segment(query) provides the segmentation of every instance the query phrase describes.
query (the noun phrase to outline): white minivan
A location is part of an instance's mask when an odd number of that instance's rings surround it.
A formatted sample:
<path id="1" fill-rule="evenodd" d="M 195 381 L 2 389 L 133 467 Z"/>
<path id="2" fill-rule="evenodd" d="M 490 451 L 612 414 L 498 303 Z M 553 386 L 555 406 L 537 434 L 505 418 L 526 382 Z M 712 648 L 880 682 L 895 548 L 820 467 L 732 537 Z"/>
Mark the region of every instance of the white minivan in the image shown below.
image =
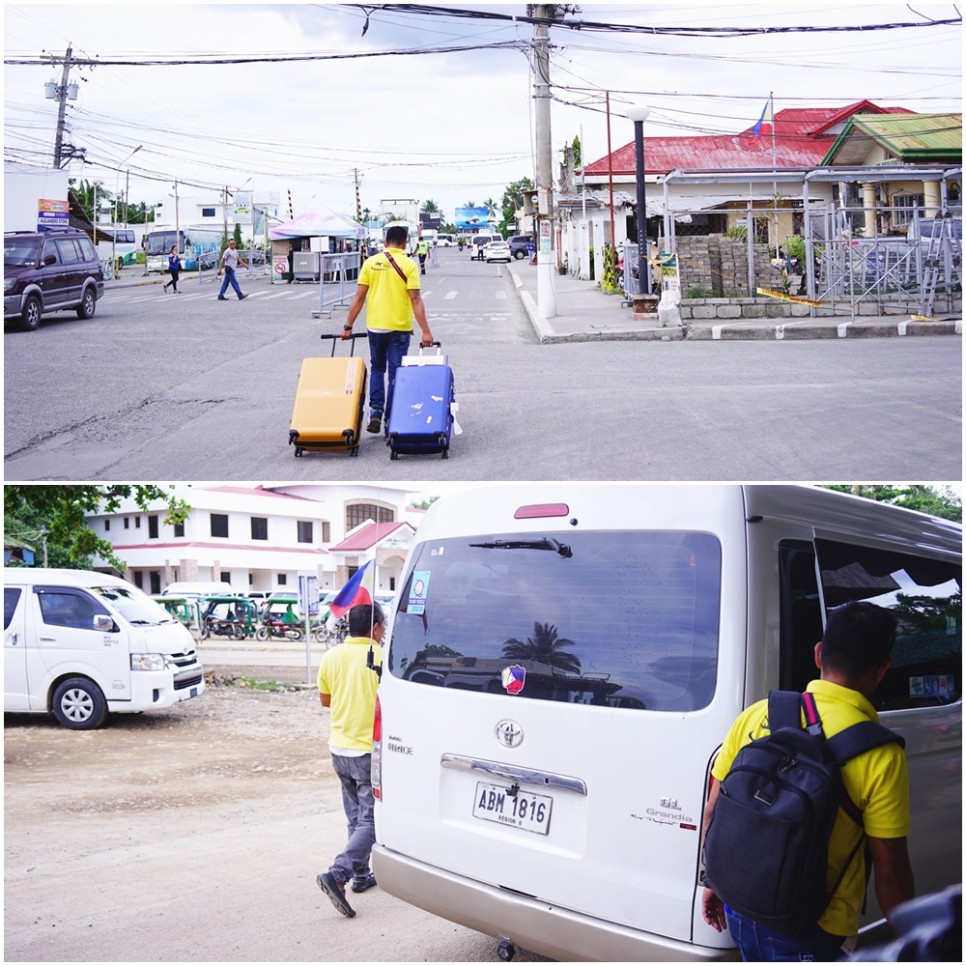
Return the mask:
<path id="1" fill-rule="evenodd" d="M 164 708 L 205 693 L 204 673 L 190 632 L 141 590 L 120 578 L 95 572 L 64 569 L 4 568 L 5 625 L 4 634 L 4 712 L 51 712 L 63 726 L 83 731 L 99 727 L 109 712 L 140 712 Z"/>
<path id="2" fill-rule="evenodd" d="M 961 525 L 818 487 L 780 486 L 539 483 L 499 485 L 445 496 L 428 510 L 411 549 L 396 602 L 378 693 L 373 767 L 377 838 L 372 867 L 382 889 L 431 912 L 498 938 L 500 958 L 509 959 L 517 946 L 559 960 L 705 960 L 734 958 L 729 935 L 713 932 L 701 919 L 701 821 L 714 757 L 734 717 L 773 688 L 800 689 L 817 674 L 812 655 L 830 608 L 857 598 L 895 609 L 902 621 L 891 668 L 873 699 L 885 724 L 905 737 L 912 797 L 911 854 L 920 895 L 961 881 Z M 882 923 L 871 892 L 864 928 Z"/>

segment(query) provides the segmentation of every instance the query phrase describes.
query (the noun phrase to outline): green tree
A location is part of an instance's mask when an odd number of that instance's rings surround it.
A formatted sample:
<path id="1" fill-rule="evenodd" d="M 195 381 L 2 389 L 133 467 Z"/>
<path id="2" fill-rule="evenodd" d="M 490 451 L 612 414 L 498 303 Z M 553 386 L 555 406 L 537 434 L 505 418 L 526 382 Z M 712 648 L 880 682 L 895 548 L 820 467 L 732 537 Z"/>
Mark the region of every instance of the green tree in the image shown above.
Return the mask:
<path id="1" fill-rule="evenodd" d="M 580 673 L 581 662 L 578 656 L 572 652 L 562 649 L 575 645 L 572 640 L 559 637 L 555 625 L 535 622 L 533 635 L 524 642 L 514 638 L 505 641 L 503 647 L 503 656 L 511 660 L 527 660 L 545 664 L 553 668 L 567 672 Z"/>
<path id="2" fill-rule="evenodd" d="M 960 522 L 962 521 L 962 500 L 948 487 L 936 488 L 926 485 L 912 485 L 890 484 L 866 485 L 829 485 L 825 488 L 850 493 L 870 499 Z"/>
<path id="3" fill-rule="evenodd" d="M 190 510 L 189 504 L 174 495 L 173 489 L 150 485 L 6 485 L 4 489 L 4 534 L 17 535 L 15 528 L 30 527 L 46 531 L 49 560 L 79 570 L 88 567 L 92 556 L 102 556 L 121 571 L 125 565 L 115 554 L 111 543 L 95 534 L 87 525 L 86 513 L 117 511 L 122 499 L 133 497 L 140 508 L 146 511 L 152 503 L 162 500 L 168 505 L 164 523 L 169 524 L 184 522 Z"/>
<path id="4" fill-rule="evenodd" d="M 412 508 L 425 510 L 429 508 L 433 503 L 437 502 L 440 498 L 439 496 L 432 496 L 420 501 L 414 501 L 409 504 Z"/>
<path id="5" fill-rule="evenodd" d="M 420 210 L 424 213 L 435 214 L 442 214 L 441 210 L 435 201 L 428 199 L 423 204 Z"/>
<path id="6" fill-rule="evenodd" d="M 83 179 L 79 181 L 69 177 L 68 182 L 69 190 L 93 224 L 97 223 L 94 207 L 95 199 L 98 207 L 111 204 L 115 195 L 106 188 L 103 183 L 96 183 Z"/>
<path id="7" fill-rule="evenodd" d="M 532 180 L 527 176 L 508 185 L 504 190 L 501 206 L 502 216 L 500 227 L 501 231 L 505 234 L 508 228 L 516 223 L 516 212 L 524 207 L 526 196 L 533 193 L 534 187 Z"/>

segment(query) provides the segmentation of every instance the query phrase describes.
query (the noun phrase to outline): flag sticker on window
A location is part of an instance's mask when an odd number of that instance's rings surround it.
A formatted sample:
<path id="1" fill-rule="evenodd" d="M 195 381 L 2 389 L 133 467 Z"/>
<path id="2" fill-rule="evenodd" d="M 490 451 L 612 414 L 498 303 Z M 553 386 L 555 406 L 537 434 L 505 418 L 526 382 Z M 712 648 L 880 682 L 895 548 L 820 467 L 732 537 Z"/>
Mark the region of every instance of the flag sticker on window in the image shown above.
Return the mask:
<path id="1" fill-rule="evenodd" d="M 523 666 L 517 665 L 512 665 L 503 669 L 501 677 L 503 686 L 508 694 L 519 694 L 523 689 L 525 682 L 526 670 Z"/>

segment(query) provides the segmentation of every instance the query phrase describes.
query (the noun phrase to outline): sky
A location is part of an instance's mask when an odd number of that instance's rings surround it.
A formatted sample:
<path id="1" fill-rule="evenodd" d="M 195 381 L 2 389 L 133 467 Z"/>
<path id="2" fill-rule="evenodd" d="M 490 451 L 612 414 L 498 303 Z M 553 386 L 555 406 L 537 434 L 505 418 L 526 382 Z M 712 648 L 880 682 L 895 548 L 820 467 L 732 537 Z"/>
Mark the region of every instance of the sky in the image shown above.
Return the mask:
<path id="1" fill-rule="evenodd" d="M 3 4 L 5 61 L 63 55 L 69 43 L 76 57 L 99 58 L 103 63 L 71 70 L 80 94 L 68 105 L 68 142 L 86 151 L 86 163 L 70 162 L 71 177 L 99 181 L 116 193 L 130 176 L 130 200 L 155 204 L 174 193 L 218 198 L 222 186 L 255 191 L 257 201 L 275 194 L 286 216 L 290 192 L 294 214 L 319 204 L 354 217 L 356 182 L 363 208 L 376 213 L 389 198 L 434 201 L 449 221 L 458 207 L 500 200 L 507 185 L 535 174 L 529 24 L 482 18 L 484 12 L 523 17 L 525 3 L 446 5 L 476 16 L 431 16 L 432 5 L 266 4 L 237 2 L 225 4 Z M 953 4 L 683 4 L 581 4 L 565 21 L 587 24 L 583 30 L 551 28 L 552 138 L 555 166 L 564 145 L 579 136 L 588 162 L 607 155 L 606 91 L 611 91 L 610 142 L 614 151 L 634 137 L 627 108 L 649 106 L 644 136 L 737 132 L 753 126 L 772 93 L 775 107 L 842 106 L 864 98 L 925 113 L 962 111 L 962 24 L 853 32 L 796 32 L 734 37 L 690 36 L 592 29 L 589 25 L 738 28 L 852 26 L 959 19 Z M 4 160 L 51 166 L 58 103 L 45 99 L 44 83 L 60 79 L 61 66 L 4 63 Z M 290 58 L 308 53 L 328 59 L 262 63 L 226 63 L 249 57 Z M 169 63 L 200 58 L 223 62 L 198 65 Z M 140 62 L 133 67 L 108 63 L 118 59 Z"/>

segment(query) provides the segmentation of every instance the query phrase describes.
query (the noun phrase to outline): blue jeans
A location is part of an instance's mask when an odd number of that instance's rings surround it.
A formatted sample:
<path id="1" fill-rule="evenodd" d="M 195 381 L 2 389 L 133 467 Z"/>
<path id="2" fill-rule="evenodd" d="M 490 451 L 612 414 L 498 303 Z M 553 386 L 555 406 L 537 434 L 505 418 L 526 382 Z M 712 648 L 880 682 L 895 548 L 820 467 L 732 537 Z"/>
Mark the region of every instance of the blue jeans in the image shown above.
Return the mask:
<path id="1" fill-rule="evenodd" d="M 374 813 L 374 799 L 371 781 L 371 754 L 350 757 L 331 754 L 333 766 L 341 781 L 343 804 L 348 824 L 348 840 L 344 851 L 334 859 L 329 871 L 340 883 L 346 883 L 353 878 L 364 878 L 370 874 L 369 859 L 375 840 Z"/>
<path id="2" fill-rule="evenodd" d="M 815 925 L 809 930 L 795 936 L 784 936 L 747 918 L 725 905 L 725 910 L 730 933 L 740 952 L 744 961 L 758 962 L 771 961 L 803 961 L 834 962 L 845 957 L 842 947 L 846 937 L 831 935 Z"/>
<path id="3" fill-rule="evenodd" d="M 370 415 L 384 415 L 387 421 L 391 410 L 396 370 L 400 366 L 402 358 L 408 353 L 412 332 L 370 332 L 368 334 L 370 350 L 371 371 L 370 376 Z"/>
<path id="4" fill-rule="evenodd" d="M 239 298 L 243 294 L 237 281 L 235 271 L 226 267 L 224 271 L 225 275 L 219 294 L 219 298 L 224 297 L 226 291 L 230 284 Z"/>

